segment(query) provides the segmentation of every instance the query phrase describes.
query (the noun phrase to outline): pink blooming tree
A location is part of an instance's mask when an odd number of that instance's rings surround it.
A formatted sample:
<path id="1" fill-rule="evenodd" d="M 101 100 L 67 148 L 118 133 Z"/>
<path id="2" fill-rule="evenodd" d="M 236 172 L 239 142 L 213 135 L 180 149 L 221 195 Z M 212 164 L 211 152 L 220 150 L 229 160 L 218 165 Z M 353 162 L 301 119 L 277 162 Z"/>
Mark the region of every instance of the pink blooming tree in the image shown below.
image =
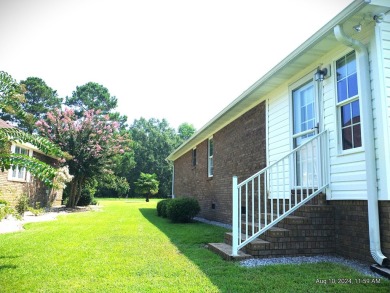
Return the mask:
<path id="1" fill-rule="evenodd" d="M 67 207 L 75 207 L 80 199 L 82 189 L 88 180 L 95 176 L 99 176 L 111 169 L 113 162 L 113 157 L 128 150 L 129 141 L 128 137 L 121 135 L 118 131 L 119 123 L 114 121 L 110 121 L 108 115 L 101 115 L 99 111 L 89 110 L 84 112 L 83 117 L 78 118 L 72 109 L 61 110 L 57 109 L 55 111 L 47 114 L 47 121 L 39 120 L 36 124 L 40 134 L 60 146 L 60 148 L 70 154 L 73 157 L 66 162 L 69 167 L 69 173 L 74 176 L 69 185 L 69 197 Z"/>

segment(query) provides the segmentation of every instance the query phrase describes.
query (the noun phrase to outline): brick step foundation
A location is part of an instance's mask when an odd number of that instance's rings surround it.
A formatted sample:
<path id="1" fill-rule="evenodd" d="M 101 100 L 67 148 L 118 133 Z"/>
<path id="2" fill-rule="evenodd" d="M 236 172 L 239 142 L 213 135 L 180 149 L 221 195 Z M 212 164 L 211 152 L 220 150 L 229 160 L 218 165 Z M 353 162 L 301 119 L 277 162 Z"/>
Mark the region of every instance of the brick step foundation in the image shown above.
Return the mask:
<path id="1" fill-rule="evenodd" d="M 334 214 L 333 207 L 324 205 L 305 205 L 291 215 L 287 217 L 264 233 L 257 239 L 246 245 L 241 251 L 245 255 L 237 259 L 248 258 L 247 254 L 252 257 L 259 258 L 290 256 L 310 256 L 322 254 L 330 254 L 335 252 Z M 226 233 L 224 241 L 224 249 L 228 252 L 226 256 L 222 252 L 218 252 L 224 259 L 231 260 L 236 258 L 231 255 L 232 233 Z M 214 243 L 210 243 L 209 248 L 216 252 L 218 244 Z M 247 234 L 251 235 L 253 225 L 249 225 Z M 270 214 L 262 215 L 262 220 L 266 216 L 270 221 Z M 258 231 L 258 224 L 254 224 L 254 232 Z M 242 239 L 245 239 L 245 235 L 242 235 Z M 243 232 L 246 233 L 243 226 Z"/>

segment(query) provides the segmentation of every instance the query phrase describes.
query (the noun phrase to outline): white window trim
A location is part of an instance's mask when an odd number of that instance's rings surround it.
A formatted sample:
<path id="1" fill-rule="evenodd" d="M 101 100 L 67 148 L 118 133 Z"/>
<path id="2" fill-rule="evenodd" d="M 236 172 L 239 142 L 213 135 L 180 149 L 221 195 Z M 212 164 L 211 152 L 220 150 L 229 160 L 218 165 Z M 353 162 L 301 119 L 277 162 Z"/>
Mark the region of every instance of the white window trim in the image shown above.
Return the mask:
<path id="1" fill-rule="evenodd" d="M 197 153 L 196 149 L 198 148 L 194 147 L 192 150 L 191 165 L 194 169 L 197 165 Z M 194 158 L 195 160 L 195 165 L 194 162 Z M 194 155 L 195 153 L 195 157 Z"/>
<path id="2" fill-rule="evenodd" d="M 207 166 L 208 172 L 208 176 L 209 178 L 213 177 L 214 169 L 214 164 L 213 155 L 210 155 L 210 140 L 213 140 L 213 137 L 210 137 L 208 140 L 207 151 L 208 155 Z M 213 142 L 213 154 L 214 152 L 214 140 Z M 212 162 L 212 168 L 211 170 L 211 166 L 210 162 Z"/>
<path id="3" fill-rule="evenodd" d="M 31 173 L 26 170 L 26 175 L 25 179 L 13 177 L 13 171 L 12 167 L 11 167 L 8 172 L 8 179 L 9 181 L 22 182 L 30 182 L 31 180 Z M 28 156 L 31 157 L 33 156 L 33 150 L 30 149 L 25 146 L 16 144 L 12 144 L 11 147 L 11 153 L 15 153 L 15 149 L 16 147 L 20 147 L 27 150 L 28 152 Z"/>
<path id="4" fill-rule="evenodd" d="M 363 145 L 364 140 L 363 138 L 364 134 L 362 130 L 362 125 L 361 127 L 361 132 L 362 146 L 360 147 L 343 150 L 342 143 L 342 138 L 341 115 L 341 107 L 345 105 L 353 102 L 357 100 L 359 101 L 360 117 L 360 122 L 361 126 L 364 122 L 361 115 L 361 111 L 362 107 L 360 95 L 361 90 L 360 88 L 359 73 L 357 76 L 357 80 L 358 94 L 343 101 L 338 102 L 337 79 L 337 62 L 340 58 L 344 57 L 355 50 L 348 50 L 350 51 L 345 51 L 334 59 L 333 64 L 333 74 L 335 97 L 334 101 L 335 103 L 335 114 L 336 112 L 335 119 L 336 121 L 335 128 L 337 140 L 337 156 L 340 157 L 347 155 L 359 153 L 364 151 L 364 143 Z M 359 69 L 356 63 L 356 69 L 357 73 Z M 355 56 L 356 58 L 356 51 Z"/>

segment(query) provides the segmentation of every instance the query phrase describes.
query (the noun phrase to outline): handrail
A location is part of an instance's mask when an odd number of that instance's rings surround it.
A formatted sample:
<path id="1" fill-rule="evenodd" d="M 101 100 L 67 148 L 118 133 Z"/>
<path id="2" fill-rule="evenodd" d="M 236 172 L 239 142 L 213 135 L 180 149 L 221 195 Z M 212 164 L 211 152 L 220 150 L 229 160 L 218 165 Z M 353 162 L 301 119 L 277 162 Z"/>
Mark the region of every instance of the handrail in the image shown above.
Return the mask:
<path id="1" fill-rule="evenodd" d="M 328 185 L 328 132 L 324 131 L 312 137 L 280 159 L 238 184 L 238 180 L 236 176 L 233 177 L 233 231 L 232 254 L 237 256 L 238 250 L 242 248 L 316 196 L 322 192 Z"/>
<path id="2" fill-rule="evenodd" d="M 327 130 L 326 130 L 322 132 L 305 141 L 305 143 L 297 147 L 293 150 L 291 151 L 283 157 L 275 162 L 259 171 L 250 177 L 239 184 L 238 184 L 237 188 L 238 187 L 244 186 L 243 185 L 259 175 L 259 174 L 264 173 L 267 169 L 271 169 L 272 167 L 276 165 L 281 161 L 282 161 L 288 157 L 292 154 L 298 151 L 304 147 L 309 143 L 325 133 L 327 133 Z"/>

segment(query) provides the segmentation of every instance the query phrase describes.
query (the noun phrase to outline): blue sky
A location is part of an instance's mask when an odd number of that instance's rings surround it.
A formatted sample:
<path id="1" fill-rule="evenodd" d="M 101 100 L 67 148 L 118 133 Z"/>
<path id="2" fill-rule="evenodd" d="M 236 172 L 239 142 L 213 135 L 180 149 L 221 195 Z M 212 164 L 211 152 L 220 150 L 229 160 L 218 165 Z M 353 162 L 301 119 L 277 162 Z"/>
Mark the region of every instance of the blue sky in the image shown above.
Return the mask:
<path id="1" fill-rule="evenodd" d="M 199 0 L 195 1 L 175 0 L 145 0 L 141 1 L 107 0 L 2 0 L 0 4 L 0 70 L 6 71 L 19 81 L 31 76 L 40 77 L 63 97 L 70 96 L 76 87 L 91 81 L 104 85 L 119 101 L 118 111 L 128 116 L 129 124 L 140 117 L 166 119 L 174 129 L 182 122 L 192 123 L 198 130 L 263 75 L 319 29 L 349 4 L 352 0 L 299 0 L 259 1 Z"/>

